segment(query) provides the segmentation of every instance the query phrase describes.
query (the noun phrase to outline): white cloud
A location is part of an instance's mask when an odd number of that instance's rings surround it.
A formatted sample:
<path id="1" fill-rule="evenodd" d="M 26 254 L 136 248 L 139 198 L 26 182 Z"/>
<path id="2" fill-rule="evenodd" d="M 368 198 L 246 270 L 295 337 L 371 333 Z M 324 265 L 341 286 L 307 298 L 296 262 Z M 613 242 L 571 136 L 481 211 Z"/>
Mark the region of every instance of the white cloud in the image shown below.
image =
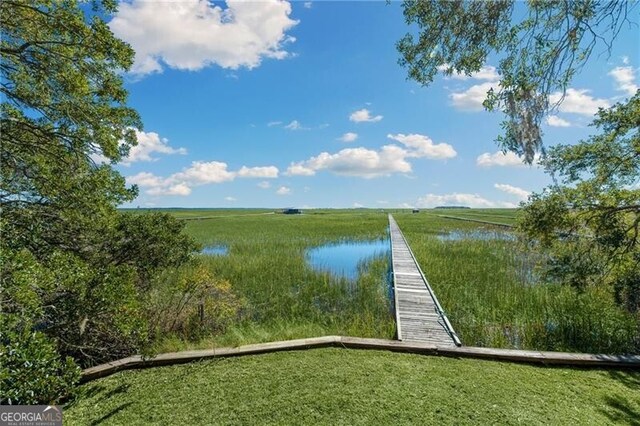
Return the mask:
<path id="1" fill-rule="evenodd" d="M 346 133 L 345 133 L 339 138 L 337 139 L 343 142 L 351 142 L 355 141 L 358 137 L 358 133 L 348 132 Z"/>
<path id="2" fill-rule="evenodd" d="M 146 162 L 157 161 L 156 157 L 151 155 L 155 153 L 164 154 L 179 154 L 183 155 L 187 154 L 187 150 L 184 148 L 173 148 L 168 145 L 168 139 L 162 138 L 155 132 L 146 132 L 135 130 L 138 144 L 130 149 L 127 157 L 122 159 L 122 164 L 127 166 L 135 162 Z"/>
<path id="3" fill-rule="evenodd" d="M 454 72 L 449 76 L 444 77 L 459 80 L 467 80 L 471 79 L 482 80 L 496 81 L 500 78 L 495 67 L 489 65 L 485 65 L 477 72 L 473 73 L 469 76 L 460 73 Z M 437 67 L 438 71 L 445 73 L 449 68 L 449 66 L 445 64 Z"/>
<path id="4" fill-rule="evenodd" d="M 434 144 L 432 140 L 427 136 L 419 134 L 394 134 L 388 134 L 387 138 L 394 140 L 399 142 L 409 149 L 408 157 L 423 157 L 431 159 L 446 159 L 455 157 L 457 154 L 455 150 L 451 145 L 444 143 Z"/>
<path id="5" fill-rule="evenodd" d="M 635 70 L 630 66 L 625 66 L 623 67 L 617 67 L 611 70 L 608 74 L 613 77 L 616 83 L 616 90 L 624 92 L 630 96 L 634 96 L 639 87 L 635 82 Z M 628 57 L 627 62 L 628 64 Z"/>
<path id="6" fill-rule="evenodd" d="M 237 177 L 242 178 L 274 178 L 278 176 L 279 171 L 275 166 L 255 167 L 251 168 L 244 166 L 237 171 L 229 171 L 226 163 L 215 161 L 208 162 L 196 161 L 187 168 L 166 178 L 160 177 L 148 172 L 142 172 L 132 176 L 127 177 L 128 184 L 135 184 L 145 189 L 147 194 L 156 195 L 190 195 L 192 187 L 208 184 L 215 184 L 232 181 Z"/>
<path id="7" fill-rule="evenodd" d="M 492 154 L 490 153 L 484 153 L 477 157 L 476 164 L 481 167 L 491 167 L 495 166 L 512 167 L 522 167 L 526 166 L 522 158 L 518 156 L 514 153 L 510 151 L 503 153 L 502 151 L 498 151 Z M 534 164 L 536 161 L 534 159 Z"/>
<path id="8" fill-rule="evenodd" d="M 380 115 L 372 116 L 370 111 L 367 109 L 362 109 L 353 112 L 350 116 L 348 120 L 355 122 L 377 122 L 382 120 L 384 116 Z"/>
<path id="9" fill-rule="evenodd" d="M 300 122 L 296 120 L 294 120 L 285 126 L 284 127 L 285 129 L 292 130 L 299 130 L 304 129 Z"/>
<path id="10" fill-rule="evenodd" d="M 501 184 L 495 183 L 494 187 L 499 190 L 507 193 L 513 195 L 522 200 L 526 200 L 530 194 L 530 192 L 518 187 L 513 186 L 508 184 Z"/>
<path id="11" fill-rule="evenodd" d="M 425 196 L 418 198 L 416 205 L 417 207 L 426 208 L 431 208 L 439 206 L 463 206 L 481 208 L 487 208 L 496 207 L 501 204 L 486 199 L 477 194 L 461 193 L 453 193 L 449 194 L 445 194 L 441 195 L 437 194 L 426 194 Z"/>
<path id="12" fill-rule="evenodd" d="M 237 177 L 246 178 L 277 178 L 279 173 L 278 167 L 273 166 L 259 167 L 255 167 L 249 168 L 244 166 L 236 172 Z"/>
<path id="13" fill-rule="evenodd" d="M 389 134 L 387 137 L 405 146 L 403 147 L 394 144 L 382 146 L 379 150 L 375 150 L 362 147 L 343 149 L 336 153 L 323 152 L 316 156 L 304 161 L 291 163 L 285 174 L 292 175 L 311 176 L 322 170 L 327 170 L 339 175 L 367 178 L 386 176 L 397 173 L 410 173 L 413 167 L 406 159 L 413 158 L 446 159 L 455 157 L 457 154 L 451 145 L 445 143 L 435 144 L 428 136 L 417 134 Z"/>
<path id="14" fill-rule="evenodd" d="M 585 89 L 578 89 L 568 88 L 563 101 L 561 92 L 552 93 L 549 97 L 549 101 L 551 105 L 555 105 L 561 102 L 558 107 L 558 111 L 565 113 L 572 113 L 589 116 L 593 116 L 597 112 L 599 107 L 606 108 L 610 106 L 609 100 L 594 98 L 589 94 L 591 90 Z"/>
<path id="15" fill-rule="evenodd" d="M 307 1 L 303 3 L 304 7 L 305 8 L 309 9 L 312 8 L 312 3 L 311 1 Z"/>
<path id="16" fill-rule="evenodd" d="M 241 67 L 252 68 L 259 66 L 263 58 L 283 59 L 291 55 L 284 48 L 285 44 L 296 40 L 285 33 L 299 22 L 290 19 L 291 7 L 290 2 L 278 0 L 265 0 L 257 2 L 246 2 L 239 0 L 226 0 L 226 7 L 215 6 L 206 0 L 156 1 L 133 0 L 119 3 L 119 11 L 108 24 L 117 37 L 129 43 L 137 53 L 132 71 L 138 74 L 161 72 L 164 66 L 182 70 L 198 70 L 215 63 L 223 68 L 236 69 Z"/>
<path id="17" fill-rule="evenodd" d="M 492 88 L 498 89 L 498 82 L 486 82 L 476 85 L 474 85 L 462 92 L 455 92 L 450 94 L 449 97 L 453 106 L 457 109 L 471 111 L 479 111 L 484 110 L 483 103 L 487 96 L 487 92 Z"/>
<path id="18" fill-rule="evenodd" d="M 183 183 L 179 183 L 181 184 L 172 185 L 165 187 L 155 187 L 148 189 L 147 193 L 151 195 L 169 195 L 186 196 L 191 193 L 191 188 Z"/>
<path id="19" fill-rule="evenodd" d="M 270 188 L 271 186 L 270 182 L 266 181 L 261 181 L 263 182 L 258 183 L 258 185 L 257 185 L 259 188 L 266 189 Z"/>
<path id="20" fill-rule="evenodd" d="M 328 170 L 338 175 L 353 176 L 365 178 L 371 178 L 390 175 L 394 173 L 411 173 L 411 164 L 406 161 L 407 151 L 395 145 L 385 145 L 378 151 L 368 149 L 364 147 L 344 149 L 334 154 L 323 152 L 317 156 L 305 161 L 291 164 L 287 171 L 287 175 L 312 175 L 321 170 Z"/>
<path id="21" fill-rule="evenodd" d="M 211 183 L 220 183 L 228 181 L 232 181 L 235 177 L 234 173 L 227 170 L 227 164 L 222 162 L 214 161 L 208 162 L 194 161 L 189 168 L 173 175 L 168 179 L 171 181 L 179 181 L 188 182 L 197 185 Z"/>
<path id="22" fill-rule="evenodd" d="M 291 193 L 291 189 L 290 188 L 285 186 L 281 186 L 276 192 L 276 194 L 281 195 L 287 195 Z"/>
<path id="23" fill-rule="evenodd" d="M 364 208 L 365 206 L 363 204 L 356 202 L 353 203 L 353 208 Z"/>
<path id="24" fill-rule="evenodd" d="M 269 127 L 278 126 L 282 124 L 282 121 L 270 121 L 272 122 L 268 122 L 267 125 Z"/>
<path id="25" fill-rule="evenodd" d="M 158 187 L 163 185 L 163 179 L 151 173 L 147 172 L 141 172 L 137 174 L 132 176 L 128 176 L 126 179 L 128 184 L 133 185 L 133 184 L 138 185 L 141 187 Z"/>
<path id="26" fill-rule="evenodd" d="M 234 202 L 238 200 L 234 197 L 228 196 L 224 198 L 226 199 L 225 200 L 230 202 Z"/>
<path id="27" fill-rule="evenodd" d="M 566 120 L 559 117 L 555 115 L 551 115 L 546 118 L 546 122 L 549 126 L 556 127 L 570 127 L 571 123 Z"/>

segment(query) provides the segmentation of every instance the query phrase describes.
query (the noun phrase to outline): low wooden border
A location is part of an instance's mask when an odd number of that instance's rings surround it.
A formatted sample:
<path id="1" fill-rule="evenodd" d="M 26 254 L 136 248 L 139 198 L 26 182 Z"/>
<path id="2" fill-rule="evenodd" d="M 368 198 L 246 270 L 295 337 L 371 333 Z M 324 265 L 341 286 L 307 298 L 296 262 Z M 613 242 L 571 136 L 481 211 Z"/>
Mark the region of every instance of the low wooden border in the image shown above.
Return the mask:
<path id="1" fill-rule="evenodd" d="M 144 359 L 140 356 L 133 356 L 83 370 L 80 382 L 86 382 L 111 375 L 119 371 L 131 369 L 146 368 L 179 364 L 213 358 L 219 358 L 269 353 L 281 351 L 302 350 L 325 347 L 335 347 L 351 349 L 368 349 L 459 358 L 476 358 L 490 360 L 549 365 L 558 365 L 587 368 L 640 368 L 640 355 L 613 355 L 497 349 L 474 347 L 438 347 L 425 343 L 366 338 L 335 336 L 320 337 L 247 345 L 234 348 L 224 348 L 188 351 L 160 354 L 152 358 Z"/>

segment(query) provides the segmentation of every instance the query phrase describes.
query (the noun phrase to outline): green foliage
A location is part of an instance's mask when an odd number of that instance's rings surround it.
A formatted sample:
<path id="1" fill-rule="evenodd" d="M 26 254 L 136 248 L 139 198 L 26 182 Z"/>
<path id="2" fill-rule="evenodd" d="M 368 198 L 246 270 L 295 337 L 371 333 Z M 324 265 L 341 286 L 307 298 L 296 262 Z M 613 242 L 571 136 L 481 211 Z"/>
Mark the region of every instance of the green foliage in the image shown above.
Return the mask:
<path id="1" fill-rule="evenodd" d="M 16 324 L 9 324 L 5 317 L 0 320 L 0 366 L 0 403 L 26 405 L 43 403 L 54 404 L 70 394 L 80 378 L 80 370 L 70 357 L 61 357 L 54 346 L 42 333 L 25 330 L 16 330 L 11 328 Z"/>
<path id="2" fill-rule="evenodd" d="M 580 289 L 595 285 L 607 285 L 614 289 L 616 300 L 630 312 L 640 312 L 640 190 L 638 186 L 640 174 L 640 92 L 625 103 L 600 112 L 594 124 L 602 133 L 574 145 L 559 145 L 552 148 L 543 163 L 547 172 L 557 177 L 557 182 L 542 193 L 534 195 L 524 207 L 518 227 L 534 245 L 548 255 L 547 275 Z"/>
<path id="3" fill-rule="evenodd" d="M 126 187 L 124 178 L 108 164 L 95 164 L 96 156 L 112 162 L 120 161 L 136 143 L 135 130 L 142 128 L 138 114 L 126 105 L 127 95 L 121 75 L 132 65 L 134 51 L 112 34 L 102 17 L 115 11 L 116 2 L 112 0 L 92 1 L 92 6 L 75 0 L 7 1 L 0 2 L 1 39 L 0 44 L 0 62 L 2 102 L 0 106 L 0 201 L 2 206 L 0 249 L 2 257 L 0 299 L 3 320 L 11 333 L 3 342 L 12 347 L 11 363 L 24 356 L 49 379 L 25 381 L 25 387 L 15 388 L 20 377 L 26 380 L 33 369 L 11 370 L 9 392 L 29 391 L 33 402 L 47 402 L 54 399 L 55 388 L 62 395 L 70 383 L 68 355 L 82 367 L 129 355 L 142 349 L 148 342 L 148 325 L 144 313 L 145 291 L 153 286 L 154 278 L 166 268 L 179 266 L 187 261 L 197 245 L 182 233 L 183 224 L 170 216 L 159 214 L 142 216 L 120 215 L 117 205 L 135 198 L 138 189 Z"/>
<path id="4" fill-rule="evenodd" d="M 480 70 L 489 55 L 496 54 L 499 58 L 499 83 L 489 91 L 485 106 L 490 110 L 502 110 L 507 118 L 503 123 L 504 134 L 497 139 L 504 149 L 523 155 L 530 164 L 536 152 L 542 149 L 541 119 L 555 106 L 549 104 L 549 95 L 556 91 L 564 93 L 575 73 L 583 67 L 596 46 L 603 45 L 609 49 L 631 10 L 637 5 L 637 1 L 576 1 L 568 2 L 531 0 L 520 6 L 513 0 L 467 1 L 463 0 L 443 1 L 407 0 L 403 3 L 406 24 L 417 26 L 417 34 L 409 33 L 396 44 L 401 54 L 400 64 L 408 68 L 409 77 L 424 85 L 430 84 L 439 70 L 450 76 L 453 72 L 469 75 Z M 526 7 L 525 14 L 520 14 L 519 7 Z"/>

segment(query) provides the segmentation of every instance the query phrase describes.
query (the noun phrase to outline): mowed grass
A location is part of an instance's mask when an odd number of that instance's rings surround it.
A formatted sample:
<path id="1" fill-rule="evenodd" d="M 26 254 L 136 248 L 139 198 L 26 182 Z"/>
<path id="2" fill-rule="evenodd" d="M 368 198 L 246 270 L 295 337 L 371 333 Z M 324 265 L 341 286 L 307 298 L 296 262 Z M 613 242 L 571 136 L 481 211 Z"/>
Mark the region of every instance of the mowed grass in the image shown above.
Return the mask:
<path id="1" fill-rule="evenodd" d="M 187 342 L 167 335 L 157 346 L 157 351 L 170 351 L 196 347 L 228 346 L 241 344 L 335 334 L 368 337 L 394 338 L 395 328 L 387 279 L 389 265 L 387 258 L 372 259 L 360 265 L 360 276 L 356 282 L 313 270 L 305 261 L 306 249 L 328 243 L 345 240 L 375 240 L 387 237 L 387 215 L 377 212 L 338 211 L 299 215 L 261 214 L 249 210 L 216 212 L 215 217 L 199 220 L 189 220 L 186 225 L 186 231 L 204 245 L 221 245 L 228 248 L 228 256 L 203 256 L 204 262 L 217 278 L 229 280 L 233 292 L 245 300 L 242 316 L 223 332 L 197 342 Z M 205 216 L 212 213 L 205 211 L 172 212 L 179 218 Z"/>
<path id="2" fill-rule="evenodd" d="M 329 348 L 213 360 L 185 365 L 124 372 L 81 386 L 80 399 L 64 408 L 65 425 L 111 424 L 115 425 L 224 424 L 371 424 L 379 425 L 420 424 L 501 424 L 553 425 L 588 424 L 638 424 L 640 413 L 640 372 L 625 371 L 585 370 L 543 367 L 467 359 L 455 359 L 376 351 L 364 351 Z"/>
<path id="3" fill-rule="evenodd" d="M 488 225 L 443 218 L 428 213 L 420 214 L 400 213 L 394 215 L 422 268 L 454 327 L 465 345 L 505 348 L 604 353 L 638 353 L 640 338 L 637 319 L 617 306 L 609 289 L 592 287 L 581 293 L 561 284 L 543 282 L 535 272 L 535 257 L 515 241 L 483 240 L 440 241 L 436 236 L 451 229 L 473 231 L 480 229 L 501 230 Z"/>

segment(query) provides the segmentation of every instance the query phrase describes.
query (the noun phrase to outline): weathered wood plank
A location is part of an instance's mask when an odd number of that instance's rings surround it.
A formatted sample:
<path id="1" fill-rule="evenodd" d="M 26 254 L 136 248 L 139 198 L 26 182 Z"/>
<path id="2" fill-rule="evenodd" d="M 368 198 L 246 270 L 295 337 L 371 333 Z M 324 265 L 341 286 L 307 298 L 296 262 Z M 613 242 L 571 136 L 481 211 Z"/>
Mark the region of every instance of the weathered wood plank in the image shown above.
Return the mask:
<path id="1" fill-rule="evenodd" d="M 443 318 L 443 314 L 439 311 L 437 301 L 415 259 L 412 252 L 393 217 L 389 215 L 390 236 L 392 248 L 392 267 L 393 271 L 397 329 L 398 339 L 404 341 L 427 341 L 436 343 L 440 346 L 447 346 L 454 347 L 457 343 L 448 327 L 448 321 Z"/>

